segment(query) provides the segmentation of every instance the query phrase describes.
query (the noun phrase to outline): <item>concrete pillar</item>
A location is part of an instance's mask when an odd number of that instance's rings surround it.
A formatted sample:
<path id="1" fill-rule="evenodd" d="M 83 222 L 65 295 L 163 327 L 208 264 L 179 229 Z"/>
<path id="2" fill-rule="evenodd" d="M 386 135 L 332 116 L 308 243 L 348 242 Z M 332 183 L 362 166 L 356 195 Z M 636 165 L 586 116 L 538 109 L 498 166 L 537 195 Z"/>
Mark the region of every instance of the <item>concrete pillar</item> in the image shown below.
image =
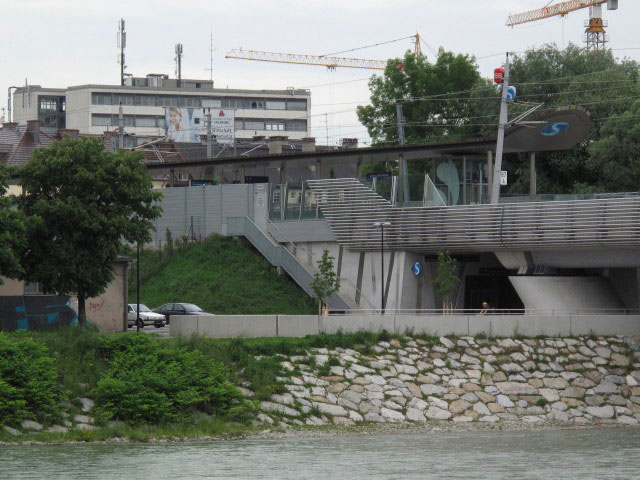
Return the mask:
<path id="1" fill-rule="evenodd" d="M 536 161 L 536 157 L 535 152 L 531 152 L 529 160 L 530 179 L 530 183 L 529 187 L 530 191 L 530 195 L 537 195 L 537 184 Z"/>
<path id="2" fill-rule="evenodd" d="M 316 161 L 316 179 L 318 179 L 318 180 L 322 178 L 322 170 L 321 161 L 322 160 L 318 159 Z"/>
<path id="3" fill-rule="evenodd" d="M 279 181 L 280 184 L 284 184 L 286 182 L 285 169 L 285 163 L 283 160 L 280 165 L 279 172 L 280 176 Z"/>

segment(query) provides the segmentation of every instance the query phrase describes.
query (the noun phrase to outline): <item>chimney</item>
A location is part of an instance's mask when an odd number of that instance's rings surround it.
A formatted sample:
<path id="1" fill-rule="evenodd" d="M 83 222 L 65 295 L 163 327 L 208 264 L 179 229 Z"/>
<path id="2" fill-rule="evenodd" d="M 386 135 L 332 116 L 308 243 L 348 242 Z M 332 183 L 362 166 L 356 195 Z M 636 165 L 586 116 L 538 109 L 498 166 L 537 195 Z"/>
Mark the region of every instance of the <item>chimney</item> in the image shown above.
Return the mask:
<path id="1" fill-rule="evenodd" d="M 282 154 L 283 146 L 284 141 L 289 137 L 283 136 L 271 136 L 268 141 L 269 149 L 269 154 L 272 155 Z"/>
<path id="2" fill-rule="evenodd" d="M 264 142 L 266 138 L 264 135 L 254 135 L 252 138 L 254 142 Z"/>
<path id="3" fill-rule="evenodd" d="M 27 131 L 29 132 L 33 139 L 34 143 L 40 143 L 40 137 L 39 139 L 40 131 L 40 124 L 39 120 L 28 120 L 27 123 Z"/>
<path id="4" fill-rule="evenodd" d="M 75 129 L 58 129 L 56 133 L 58 137 L 62 139 L 67 134 L 70 138 L 75 139 L 79 138 L 79 130 Z"/>
<path id="5" fill-rule="evenodd" d="M 342 141 L 342 148 L 345 149 L 353 149 L 358 147 L 358 139 L 356 138 L 343 138 Z"/>
<path id="6" fill-rule="evenodd" d="M 2 124 L 2 127 L 5 128 L 12 130 L 15 130 L 17 127 L 18 123 L 16 122 L 6 122 Z"/>
<path id="7" fill-rule="evenodd" d="M 302 139 L 302 152 L 315 152 L 316 150 L 316 141 L 315 137 L 306 137 Z"/>

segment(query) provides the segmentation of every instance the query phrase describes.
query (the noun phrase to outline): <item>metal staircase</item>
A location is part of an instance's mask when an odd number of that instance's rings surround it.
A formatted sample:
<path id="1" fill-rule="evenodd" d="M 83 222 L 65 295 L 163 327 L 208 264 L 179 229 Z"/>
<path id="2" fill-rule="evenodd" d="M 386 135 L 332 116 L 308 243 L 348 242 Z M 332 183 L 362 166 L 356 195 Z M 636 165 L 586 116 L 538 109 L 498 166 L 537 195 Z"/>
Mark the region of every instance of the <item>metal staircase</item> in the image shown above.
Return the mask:
<path id="1" fill-rule="evenodd" d="M 274 266 L 283 268 L 287 273 L 305 292 L 311 296 L 315 296 L 311 287 L 313 279 L 313 273 L 299 262 L 294 255 L 266 234 L 248 217 L 227 217 L 227 236 L 243 236 Z M 331 310 L 349 310 L 355 307 L 338 294 L 334 294 L 326 301 Z"/>

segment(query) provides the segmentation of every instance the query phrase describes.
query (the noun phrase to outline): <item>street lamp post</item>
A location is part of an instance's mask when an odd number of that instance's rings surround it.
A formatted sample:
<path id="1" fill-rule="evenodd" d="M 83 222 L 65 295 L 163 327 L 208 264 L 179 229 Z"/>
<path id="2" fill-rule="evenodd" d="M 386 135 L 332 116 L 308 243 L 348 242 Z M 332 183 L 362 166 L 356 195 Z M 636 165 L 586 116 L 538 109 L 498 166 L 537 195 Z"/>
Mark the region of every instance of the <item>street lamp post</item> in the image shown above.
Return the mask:
<path id="1" fill-rule="evenodd" d="M 376 222 L 372 225 L 375 227 L 380 227 L 381 231 L 381 286 L 382 284 L 381 293 L 381 314 L 384 314 L 384 291 L 385 287 L 384 285 L 385 281 L 384 276 L 384 227 L 392 226 L 390 222 Z"/>

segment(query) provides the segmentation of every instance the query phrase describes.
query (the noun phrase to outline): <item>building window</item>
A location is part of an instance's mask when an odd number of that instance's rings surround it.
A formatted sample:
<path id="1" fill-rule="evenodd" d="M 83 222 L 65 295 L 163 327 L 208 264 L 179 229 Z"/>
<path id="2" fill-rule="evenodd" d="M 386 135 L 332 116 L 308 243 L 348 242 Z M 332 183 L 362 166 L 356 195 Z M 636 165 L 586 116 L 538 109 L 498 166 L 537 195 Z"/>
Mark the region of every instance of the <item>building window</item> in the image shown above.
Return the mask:
<path id="1" fill-rule="evenodd" d="M 242 107 L 242 99 L 238 99 L 229 97 L 226 97 L 222 99 L 222 108 L 230 108 L 232 109 L 237 108 L 237 103 L 239 103 L 241 109 Z"/>
<path id="2" fill-rule="evenodd" d="M 202 103 L 202 107 L 207 108 L 221 108 L 222 104 L 221 99 L 217 98 L 202 98 L 201 103 Z"/>
<path id="3" fill-rule="evenodd" d="M 290 120 L 286 122 L 286 127 L 287 131 L 306 131 L 307 129 L 307 121 L 305 120 Z"/>
<path id="4" fill-rule="evenodd" d="M 244 129 L 247 130 L 264 130 L 265 128 L 265 122 L 262 120 L 249 119 L 245 119 L 244 124 Z"/>
<path id="5" fill-rule="evenodd" d="M 285 122 L 283 121 L 267 120 L 266 123 L 265 127 L 266 130 L 275 131 L 284 131 L 285 129 Z"/>
<path id="6" fill-rule="evenodd" d="M 287 100 L 287 110 L 302 111 L 306 111 L 307 109 L 307 101 L 305 100 Z"/>
<path id="7" fill-rule="evenodd" d="M 156 104 L 156 100 L 154 95 L 135 95 L 134 100 L 134 104 L 138 106 L 155 106 Z"/>
<path id="8" fill-rule="evenodd" d="M 198 97 L 179 97 L 179 105 L 185 107 L 200 107 L 200 98 Z"/>
<path id="9" fill-rule="evenodd" d="M 285 110 L 286 106 L 286 104 L 285 100 L 270 99 L 266 99 L 266 109 L 269 110 Z"/>
<path id="10" fill-rule="evenodd" d="M 41 112 L 57 112 L 58 108 L 58 103 L 56 98 L 48 97 L 40 97 L 39 102 L 39 108 Z"/>
<path id="11" fill-rule="evenodd" d="M 144 116 L 139 115 L 135 116 L 135 126 L 138 127 L 156 127 L 157 123 L 156 116 Z"/>
<path id="12" fill-rule="evenodd" d="M 248 109 L 265 109 L 265 100 L 263 99 L 251 98 L 246 98 L 245 101 L 245 108 Z"/>
<path id="13" fill-rule="evenodd" d="M 115 94 L 113 97 L 114 105 L 133 106 L 134 104 L 134 95 L 120 94 Z"/>
<path id="14" fill-rule="evenodd" d="M 163 95 L 157 97 L 157 106 L 165 107 L 178 106 L 178 97 L 174 96 L 167 96 Z"/>
<path id="15" fill-rule="evenodd" d="M 92 96 L 92 104 L 95 105 L 112 105 L 113 101 L 111 93 L 93 93 Z"/>
<path id="16" fill-rule="evenodd" d="M 108 114 L 92 114 L 92 126 L 111 126 L 111 120 L 112 116 Z"/>

